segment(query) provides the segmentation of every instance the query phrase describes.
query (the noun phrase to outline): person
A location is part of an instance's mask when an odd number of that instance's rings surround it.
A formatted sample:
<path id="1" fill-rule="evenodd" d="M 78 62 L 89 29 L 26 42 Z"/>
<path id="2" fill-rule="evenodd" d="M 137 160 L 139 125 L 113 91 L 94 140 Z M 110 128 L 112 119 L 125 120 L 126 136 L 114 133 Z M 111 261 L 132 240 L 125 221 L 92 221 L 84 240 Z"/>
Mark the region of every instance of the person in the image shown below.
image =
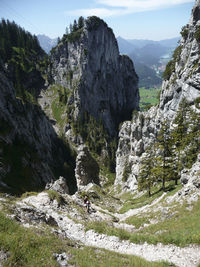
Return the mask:
<path id="1" fill-rule="evenodd" d="M 90 202 L 87 196 L 85 196 L 84 199 L 84 205 L 86 208 L 86 210 L 89 214 L 90 208 Z"/>

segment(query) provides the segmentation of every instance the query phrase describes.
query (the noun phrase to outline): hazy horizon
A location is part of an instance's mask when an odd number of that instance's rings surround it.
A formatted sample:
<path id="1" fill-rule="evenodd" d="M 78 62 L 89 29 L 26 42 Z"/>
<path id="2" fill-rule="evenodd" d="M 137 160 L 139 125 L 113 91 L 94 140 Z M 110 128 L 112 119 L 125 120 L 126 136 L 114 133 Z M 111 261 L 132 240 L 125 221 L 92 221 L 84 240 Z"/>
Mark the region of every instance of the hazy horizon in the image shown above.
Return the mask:
<path id="1" fill-rule="evenodd" d="M 15 22 L 26 30 L 34 34 L 44 34 L 52 39 L 62 36 L 65 32 L 66 27 L 76 19 L 81 15 L 85 17 L 95 15 L 103 19 L 113 30 L 116 37 L 120 36 L 124 39 L 138 39 L 160 41 L 160 40 L 176 38 L 180 35 L 181 28 L 188 23 L 195 0 L 162 0 L 162 2 L 155 0 L 88 0 L 82 1 L 56 0 L 42 0 L 44 1 L 37 0 L 33 1 L 27 0 L 0 0 L 1 18 L 8 19 Z"/>

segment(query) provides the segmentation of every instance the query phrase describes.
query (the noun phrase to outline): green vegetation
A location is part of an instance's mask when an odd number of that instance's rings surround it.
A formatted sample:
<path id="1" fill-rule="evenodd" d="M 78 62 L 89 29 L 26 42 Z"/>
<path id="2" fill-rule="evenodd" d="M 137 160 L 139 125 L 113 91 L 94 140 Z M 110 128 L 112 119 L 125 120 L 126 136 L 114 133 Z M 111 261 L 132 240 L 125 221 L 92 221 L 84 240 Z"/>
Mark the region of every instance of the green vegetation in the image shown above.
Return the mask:
<path id="1" fill-rule="evenodd" d="M 150 108 L 152 106 L 154 106 L 158 104 L 159 102 L 159 97 L 160 89 L 152 88 L 148 89 L 142 88 L 139 89 L 140 97 L 140 110 L 143 111 Z"/>
<path id="2" fill-rule="evenodd" d="M 125 182 L 128 180 L 129 175 L 131 172 L 131 165 L 127 163 L 126 163 L 124 167 L 122 178 L 122 181 Z"/>
<path id="3" fill-rule="evenodd" d="M 142 191 L 143 189 L 147 189 L 149 197 L 151 196 L 151 188 L 155 182 L 157 177 L 155 167 L 154 169 L 155 164 L 155 160 L 153 157 L 153 153 L 152 146 L 150 149 L 150 147 L 146 150 L 145 155 L 146 153 L 145 157 L 142 158 L 141 163 L 142 167 L 141 165 L 138 181 L 138 187 L 139 191 Z"/>
<path id="4" fill-rule="evenodd" d="M 136 73 L 138 74 L 139 78 L 139 87 L 143 87 L 147 89 L 156 88 L 157 88 L 161 87 L 162 83 L 162 79 L 160 74 L 157 74 L 155 70 L 144 64 L 133 60 L 135 65 Z M 158 62 L 152 62 L 150 63 L 152 66 L 158 64 Z M 151 61 L 150 57 L 149 60 L 147 58 L 147 62 L 149 63 L 148 61 Z M 147 56 L 145 54 L 144 58 Z M 146 59 L 144 59 L 142 58 L 142 61 Z"/>
<path id="5" fill-rule="evenodd" d="M 144 225 L 145 224 L 149 224 L 150 222 L 148 218 L 140 217 L 136 216 L 132 216 L 128 218 L 128 220 L 127 218 L 125 222 L 128 224 L 134 225 L 136 228 L 137 229 Z"/>
<path id="6" fill-rule="evenodd" d="M 72 253 L 74 255 L 75 259 L 70 261 L 71 264 L 76 264 L 76 266 L 93 267 L 102 267 L 113 266 L 122 267 L 124 266 L 131 267 L 135 266 L 140 267 L 167 267 L 173 266 L 168 263 L 164 262 L 148 262 L 138 257 L 120 254 L 113 252 L 107 251 L 102 249 L 98 249 L 87 247 L 85 247 L 85 248 L 73 250 Z"/>
<path id="7" fill-rule="evenodd" d="M 71 42 L 75 42 L 79 40 L 83 32 L 84 22 L 85 21 L 83 17 L 81 15 L 78 20 L 78 23 L 75 19 L 72 25 L 70 22 L 69 29 L 67 26 L 66 28 L 66 32 L 63 36 L 62 38 L 58 43 L 67 41 Z M 52 54 L 55 50 L 55 48 L 54 47 L 51 51 Z"/>
<path id="8" fill-rule="evenodd" d="M 174 181 L 177 186 L 181 171 L 185 168 L 191 168 L 195 162 L 200 151 L 200 145 L 199 141 L 200 131 L 200 122 L 199 113 L 190 108 L 189 104 L 187 103 L 186 99 L 183 99 L 179 106 L 179 109 L 176 117 L 173 123 L 173 130 L 170 131 L 169 125 L 167 121 L 164 121 L 161 126 L 161 128 L 157 135 L 155 142 L 146 150 L 146 154 L 143 158 L 141 162 L 141 166 L 138 181 L 139 190 L 147 190 L 150 197 L 151 195 L 151 188 L 153 184 L 157 182 L 162 181 L 162 190 L 165 190 L 165 185 L 166 181 Z M 200 110 L 199 104 L 200 98 L 197 98 L 195 102 L 196 108 Z"/>
<path id="9" fill-rule="evenodd" d="M 159 184 L 156 184 L 158 185 L 152 187 L 151 190 L 151 194 L 150 198 L 148 193 L 146 193 L 139 197 L 135 197 L 131 195 L 127 195 L 129 196 L 125 198 L 123 206 L 120 210 L 119 212 L 123 214 L 124 213 L 131 209 L 135 208 L 139 208 L 146 205 L 151 204 L 156 198 L 160 197 L 163 193 L 160 189 Z M 122 197 L 123 199 L 123 196 Z"/>
<path id="10" fill-rule="evenodd" d="M 73 117 L 72 120 L 72 127 L 75 134 L 80 134 L 83 139 L 83 140 L 88 146 L 91 152 L 93 152 L 98 156 L 96 157 L 100 157 L 102 152 L 105 148 L 106 147 L 107 152 L 106 154 L 102 159 L 104 166 L 109 169 L 110 172 L 115 172 L 115 154 L 117 147 L 117 138 L 115 137 L 111 138 L 108 134 L 107 130 L 105 128 L 101 119 L 99 119 L 99 120 L 95 118 L 86 111 L 85 111 L 83 115 L 79 117 L 78 121 L 73 121 Z"/>
<path id="11" fill-rule="evenodd" d="M 174 71 L 175 71 L 175 67 L 176 61 L 177 63 L 180 59 L 181 52 L 182 50 L 182 46 L 180 46 L 182 45 L 178 46 L 175 50 L 173 54 L 173 57 L 171 61 L 169 61 L 163 74 L 163 79 L 165 80 L 169 80 L 169 79 Z"/>
<path id="12" fill-rule="evenodd" d="M 35 266 L 39 266 L 43 267 L 48 266 L 59 266 L 54 257 L 53 258 L 53 253 L 61 253 L 66 252 L 70 257 L 69 263 L 78 266 L 92 267 L 95 266 L 103 267 L 110 266 L 130 266 L 159 267 L 172 266 L 163 262 L 148 262 L 138 257 L 134 256 L 123 255 L 101 249 L 92 248 L 88 247 L 76 248 L 73 242 L 66 239 L 61 239 L 45 230 L 45 232 L 38 229 L 24 228 L 14 221 L 8 218 L 0 211 L 0 250 L 10 253 L 7 261 L 3 264 L 6 266 L 19 266 L 24 267 Z"/>
<path id="13" fill-rule="evenodd" d="M 58 253 L 62 251 L 66 251 L 66 246 L 71 244 L 68 240 L 62 242 L 56 237 L 46 231 L 46 234 L 40 230 L 35 229 L 33 230 L 25 228 L 8 218 L 1 212 L 0 215 L 0 249 L 7 251 L 11 254 L 9 256 L 5 266 L 58 266 L 58 265 L 53 257 L 53 253 Z"/>
<path id="14" fill-rule="evenodd" d="M 115 173 L 111 172 L 110 171 L 109 169 L 104 166 L 105 165 L 100 163 L 100 175 L 101 175 L 108 180 L 106 182 L 104 185 L 105 190 L 114 184 L 115 178 L 116 178 Z"/>
<path id="15" fill-rule="evenodd" d="M 3 18 L 0 23 L 0 50 L 1 58 L 3 62 L 6 66 L 6 75 L 12 80 L 17 96 L 26 101 L 33 103 L 37 103 L 37 98 L 39 94 L 41 88 L 44 83 L 44 77 L 48 62 L 48 57 L 42 49 L 39 44 L 36 36 L 33 36 L 17 25 L 14 22 L 6 21 Z"/>
<path id="16" fill-rule="evenodd" d="M 60 205 L 64 203 L 64 198 L 57 192 L 53 190 L 48 190 L 46 191 L 48 194 L 48 196 L 51 201 L 56 200 L 58 203 Z"/>
<path id="17" fill-rule="evenodd" d="M 34 164 L 40 165 L 41 161 L 37 153 L 36 149 L 29 144 L 16 138 L 14 139 L 12 144 L 7 144 L 3 142 L 0 143 L 2 151 L 2 162 L 3 166 L 10 166 L 10 170 L 4 178 L 3 176 L 3 181 L 5 181 L 8 186 L 12 187 L 12 193 L 21 193 L 32 190 L 37 191 L 39 190 L 39 184 L 34 184 L 36 172 L 34 168 Z M 29 155 L 31 158 L 32 164 L 24 164 L 24 160 L 28 159 Z"/>
<path id="18" fill-rule="evenodd" d="M 181 32 L 180 32 L 182 36 L 184 39 L 185 41 L 187 39 L 189 31 L 187 27 L 188 26 L 186 26 L 182 27 L 182 28 Z"/>
<path id="19" fill-rule="evenodd" d="M 75 42 L 80 39 L 81 35 L 83 31 L 82 27 L 81 29 L 75 30 L 77 31 L 72 32 L 66 36 L 66 40 L 70 42 Z"/>
<path id="20" fill-rule="evenodd" d="M 153 244 L 161 243 L 166 244 L 174 244 L 178 246 L 186 246 L 190 244 L 200 244 L 200 227 L 199 223 L 200 215 L 200 208 L 199 210 L 200 199 L 194 206 L 192 210 L 187 208 L 187 205 L 183 205 L 177 204 L 176 208 L 171 208 L 169 211 L 169 215 L 165 218 L 164 222 L 162 221 L 155 224 L 150 225 L 142 229 L 137 231 L 137 233 L 131 233 L 126 231 L 122 229 L 117 229 L 112 227 L 108 222 L 104 222 L 87 223 L 87 229 L 93 229 L 98 232 L 104 234 L 117 236 L 123 240 L 128 240 L 135 243 L 142 243 L 147 242 Z M 156 214 L 151 213 L 149 214 L 141 215 L 138 217 L 134 216 L 127 219 L 126 222 L 135 225 L 137 229 L 144 224 L 150 222 L 150 219 L 162 219 L 162 214 Z M 146 203 L 140 200 L 134 200 L 137 201 L 141 201 L 142 206 Z M 178 190 L 176 189 L 172 192 L 174 193 Z M 148 198 L 146 195 L 146 201 Z M 163 202 L 164 205 L 164 199 Z"/>
<path id="21" fill-rule="evenodd" d="M 198 26 L 194 35 L 194 36 L 198 43 L 199 41 L 200 43 L 200 26 Z"/>

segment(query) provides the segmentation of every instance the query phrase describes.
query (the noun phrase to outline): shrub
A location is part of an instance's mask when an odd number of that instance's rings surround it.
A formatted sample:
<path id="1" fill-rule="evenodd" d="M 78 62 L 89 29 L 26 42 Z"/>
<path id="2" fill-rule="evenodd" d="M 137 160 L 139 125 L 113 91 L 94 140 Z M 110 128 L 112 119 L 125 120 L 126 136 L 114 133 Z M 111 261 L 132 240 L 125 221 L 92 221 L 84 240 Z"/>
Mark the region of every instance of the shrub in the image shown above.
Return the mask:
<path id="1" fill-rule="evenodd" d="M 194 36 L 198 43 L 199 41 L 200 43 L 200 26 L 198 26 L 196 31 L 194 35 Z"/>
<path id="2" fill-rule="evenodd" d="M 66 36 L 66 40 L 70 42 L 75 42 L 79 40 L 83 31 L 83 29 L 82 28 L 78 30 L 69 34 Z"/>
<path id="3" fill-rule="evenodd" d="M 64 203 L 64 198 L 57 192 L 53 190 L 49 190 L 47 191 L 48 195 L 48 196 L 51 201 L 56 200 L 58 203 L 60 205 Z"/>
<path id="4" fill-rule="evenodd" d="M 170 61 L 168 63 L 164 72 L 163 73 L 163 79 L 165 80 L 169 80 L 172 74 L 175 70 L 175 66 L 176 62 L 178 62 L 180 59 L 181 52 L 182 50 L 182 46 L 178 46 L 175 50 L 173 54 L 173 59 Z"/>
<path id="5" fill-rule="evenodd" d="M 180 32 L 182 36 L 184 39 L 185 41 L 187 39 L 189 31 L 185 25 L 184 28 L 183 26 L 181 31 L 182 32 Z"/>
<path id="6" fill-rule="evenodd" d="M 129 176 L 131 172 L 131 164 L 129 163 L 128 165 L 126 162 L 123 172 L 122 181 L 125 182 L 127 181 Z"/>

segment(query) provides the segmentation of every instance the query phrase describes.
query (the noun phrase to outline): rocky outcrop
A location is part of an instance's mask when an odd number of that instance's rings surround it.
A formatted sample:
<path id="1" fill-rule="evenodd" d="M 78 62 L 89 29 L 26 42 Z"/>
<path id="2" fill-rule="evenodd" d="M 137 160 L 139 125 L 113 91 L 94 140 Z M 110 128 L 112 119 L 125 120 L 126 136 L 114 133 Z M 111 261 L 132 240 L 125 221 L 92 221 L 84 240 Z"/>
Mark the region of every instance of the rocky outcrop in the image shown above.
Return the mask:
<path id="1" fill-rule="evenodd" d="M 76 165 L 75 174 L 77 181 L 78 188 L 80 186 L 82 186 L 91 183 L 99 184 L 99 168 L 98 164 L 94 158 L 91 155 L 86 146 L 81 146 L 80 145 L 79 150 L 76 160 Z"/>
<path id="2" fill-rule="evenodd" d="M 138 109 L 139 100 L 138 87 L 138 78 L 135 72 L 132 61 L 126 56 L 120 56 L 116 39 L 111 29 L 107 27 L 106 23 L 102 20 L 96 17 L 90 17 L 84 22 L 84 27 L 68 35 L 64 35 L 61 41 L 54 50 L 51 56 L 51 78 L 53 83 L 62 85 L 66 90 L 68 95 L 67 104 L 70 110 L 69 116 L 73 118 L 75 122 L 86 114 L 93 117 L 97 120 L 101 120 L 108 131 L 110 135 L 114 135 L 118 130 L 118 126 L 120 122 L 126 119 L 130 119 L 132 111 Z"/>
<path id="3" fill-rule="evenodd" d="M 184 169 L 181 174 L 181 182 L 183 185 L 187 185 L 187 187 L 197 187 L 195 188 L 200 189 L 200 153 L 196 162 L 195 165 L 194 163 L 191 169 Z"/>
<path id="4" fill-rule="evenodd" d="M 119 141 L 118 148 L 116 154 L 116 176 L 115 185 L 121 184 L 123 190 L 137 190 L 137 181 L 140 165 L 141 156 L 142 156 L 148 146 L 155 140 L 155 136 L 160 126 L 160 122 L 158 114 L 158 111 L 156 107 L 152 107 L 148 112 L 139 112 L 134 114 L 132 121 L 127 121 L 122 124 L 119 135 Z"/>
<path id="5" fill-rule="evenodd" d="M 176 50 L 174 57 L 170 64 L 169 72 L 166 79 L 163 82 L 160 98 L 160 103 L 158 107 L 154 107 L 146 112 L 141 112 L 136 116 L 134 115 L 131 122 L 124 122 L 119 133 L 119 143 L 116 155 L 116 176 L 115 185 L 121 184 L 124 190 L 135 190 L 137 187 L 137 179 L 141 160 L 144 155 L 146 148 L 150 146 L 155 139 L 162 122 L 164 119 L 168 120 L 170 126 L 177 113 L 181 101 L 185 98 L 193 110 L 196 110 L 197 115 L 199 111 L 195 108 L 194 102 L 200 95 L 200 77 L 199 73 L 200 69 L 200 48 L 199 44 L 200 40 L 200 1 L 196 1 L 195 5 L 192 11 L 192 15 L 190 21 L 182 30 L 182 38 L 179 46 Z M 186 176 L 191 178 L 193 171 L 188 173 L 182 174 L 182 181 L 187 181 Z"/>
<path id="6" fill-rule="evenodd" d="M 53 190 L 61 194 L 69 194 L 69 189 L 66 183 L 66 179 L 63 178 L 65 177 L 60 177 L 59 179 L 54 182 L 47 184 L 45 188 L 48 190 Z"/>
<path id="7" fill-rule="evenodd" d="M 178 108 L 179 104 L 183 98 L 186 98 L 189 103 L 192 104 L 196 98 L 200 96 L 200 73 L 199 75 L 200 67 L 200 48 L 199 44 L 200 40 L 199 32 L 200 28 L 200 1 L 196 0 L 189 23 L 184 27 L 182 29 L 182 38 L 180 42 L 180 45 L 176 51 L 174 66 L 174 68 L 168 80 L 166 80 L 163 82 L 161 94 L 160 99 L 160 103 L 159 108 L 163 115 L 163 116 L 172 120 L 174 117 Z"/>
<path id="8" fill-rule="evenodd" d="M 10 255 L 10 253 L 8 252 L 6 252 L 2 250 L 0 250 L 0 267 L 3 267 L 3 265 L 6 261 Z"/>

